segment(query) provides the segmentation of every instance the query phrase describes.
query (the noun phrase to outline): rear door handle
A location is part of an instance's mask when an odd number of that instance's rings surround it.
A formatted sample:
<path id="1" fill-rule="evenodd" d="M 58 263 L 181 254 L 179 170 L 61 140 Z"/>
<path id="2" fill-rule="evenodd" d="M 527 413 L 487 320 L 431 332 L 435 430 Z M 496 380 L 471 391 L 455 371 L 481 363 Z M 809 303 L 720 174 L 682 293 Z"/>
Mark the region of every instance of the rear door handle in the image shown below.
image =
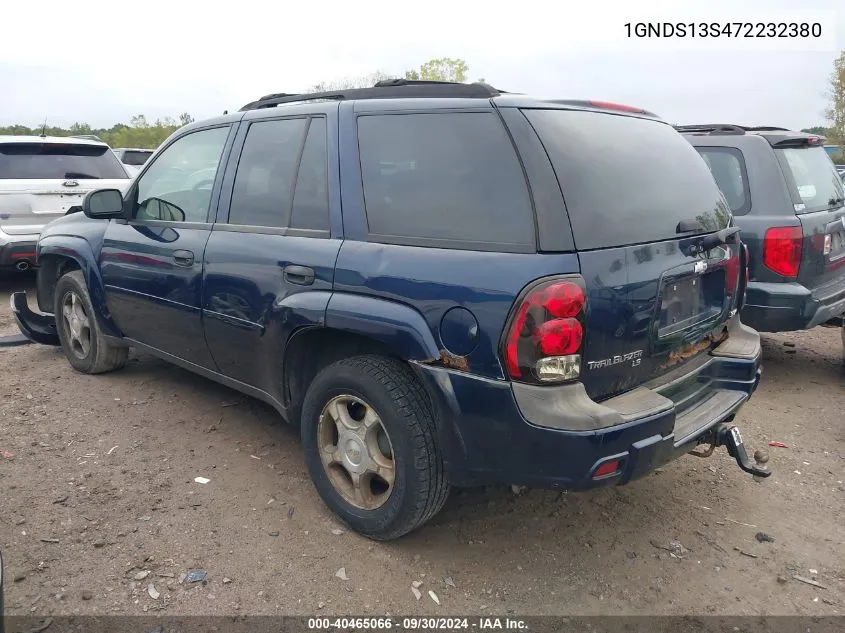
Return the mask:
<path id="1" fill-rule="evenodd" d="M 175 250 L 172 257 L 174 262 L 177 266 L 181 266 L 186 267 L 193 265 L 194 261 L 194 253 L 190 251 L 186 250 Z"/>
<path id="2" fill-rule="evenodd" d="M 298 285 L 313 285 L 315 278 L 315 271 L 309 267 L 297 265 L 288 265 L 283 268 L 283 275 L 286 282 Z"/>

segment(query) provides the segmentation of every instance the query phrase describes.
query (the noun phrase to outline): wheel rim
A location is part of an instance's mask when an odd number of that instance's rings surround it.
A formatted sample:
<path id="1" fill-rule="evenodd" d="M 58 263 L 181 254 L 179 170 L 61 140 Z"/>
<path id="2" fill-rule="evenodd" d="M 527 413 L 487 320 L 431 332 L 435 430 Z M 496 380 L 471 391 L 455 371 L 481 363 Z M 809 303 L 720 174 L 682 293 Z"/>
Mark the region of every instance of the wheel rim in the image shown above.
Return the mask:
<path id="1" fill-rule="evenodd" d="M 383 505 L 391 495 L 395 479 L 395 464 L 391 441 L 378 413 L 366 401 L 351 395 L 342 395 L 333 398 L 323 407 L 318 424 L 318 446 L 323 467 L 333 487 L 347 502 L 360 509 L 373 510 Z"/>
<path id="2" fill-rule="evenodd" d="M 83 359 L 87 357 L 91 347 L 91 336 L 90 321 L 80 297 L 75 291 L 69 291 L 64 296 L 62 302 L 62 317 L 67 338 L 68 346 L 73 354 L 78 358 Z"/>

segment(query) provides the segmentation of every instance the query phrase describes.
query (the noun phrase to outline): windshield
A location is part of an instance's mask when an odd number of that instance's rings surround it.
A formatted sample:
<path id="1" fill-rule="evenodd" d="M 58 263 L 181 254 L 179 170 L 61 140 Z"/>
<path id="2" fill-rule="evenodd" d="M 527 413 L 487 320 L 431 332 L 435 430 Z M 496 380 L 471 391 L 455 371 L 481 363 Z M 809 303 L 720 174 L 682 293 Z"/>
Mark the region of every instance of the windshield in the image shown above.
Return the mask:
<path id="1" fill-rule="evenodd" d="M 732 214 L 705 162 L 694 148 L 668 124 L 648 119 L 591 112 L 545 109 L 524 111 L 545 145 L 560 184 L 578 249 L 596 249 L 681 238 L 676 230 L 683 220 L 699 228 L 682 236 L 714 231 L 726 227 Z"/>
<path id="2" fill-rule="evenodd" d="M 783 167 L 791 177 L 790 187 L 792 191 L 793 199 L 801 202 L 796 202 L 796 212 L 805 213 L 818 211 L 842 205 L 844 197 L 842 180 L 824 147 L 805 147 L 803 148 L 784 148 L 775 150 Z"/>
<path id="3" fill-rule="evenodd" d="M 123 151 L 122 159 L 122 163 L 133 166 L 142 166 L 152 154 L 152 150 L 147 151 L 131 150 Z"/>
<path id="4" fill-rule="evenodd" d="M 31 143 L 0 143 L 0 179 L 127 179 L 126 173 L 113 153 L 104 145 L 97 145 L 62 143 Z"/>

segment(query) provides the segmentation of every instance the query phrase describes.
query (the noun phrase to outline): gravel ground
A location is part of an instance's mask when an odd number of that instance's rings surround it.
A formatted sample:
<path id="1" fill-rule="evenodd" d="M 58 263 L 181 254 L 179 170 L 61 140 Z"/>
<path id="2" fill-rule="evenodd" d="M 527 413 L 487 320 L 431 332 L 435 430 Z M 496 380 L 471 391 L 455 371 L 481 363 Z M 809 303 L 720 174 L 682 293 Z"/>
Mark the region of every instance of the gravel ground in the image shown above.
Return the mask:
<path id="1" fill-rule="evenodd" d="M 845 614 L 845 388 L 840 331 L 820 328 L 809 332 L 764 336 L 765 368 L 761 388 L 737 418 L 747 445 L 769 449 L 774 476 L 759 484 L 740 471 L 722 449 L 708 460 L 685 457 L 626 487 L 573 494 L 491 488 L 454 493 L 445 510 L 422 529 L 396 542 L 378 545 L 343 529 L 321 503 L 307 475 L 296 431 L 280 423 L 269 407 L 153 358 L 133 356 L 126 370 L 93 378 L 74 372 L 57 349 L 31 345 L 0 350 L 0 545 L 7 565 L 6 607 L 10 615 L 135 614 L 477 614 Z M 0 335 L 16 332 L 8 310 L 8 291 L 32 280 L 0 284 Z M 204 582 L 180 581 L 186 572 L 201 569 L 207 574 Z M 758 542 L 758 531 L 772 536 L 774 542 Z M 410 589 L 416 581 L 423 596 L 418 601 Z M 768 441 L 782 441 L 788 448 L 768 448 Z M 818 587 L 794 579 L 796 575 L 820 583 Z"/>

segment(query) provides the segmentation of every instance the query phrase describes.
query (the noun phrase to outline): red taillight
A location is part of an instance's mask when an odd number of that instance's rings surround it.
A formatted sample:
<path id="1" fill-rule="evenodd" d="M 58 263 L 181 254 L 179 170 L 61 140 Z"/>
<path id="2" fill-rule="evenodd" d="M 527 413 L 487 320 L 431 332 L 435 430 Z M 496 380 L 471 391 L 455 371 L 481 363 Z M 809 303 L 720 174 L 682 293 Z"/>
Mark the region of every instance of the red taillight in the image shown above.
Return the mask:
<path id="1" fill-rule="evenodd" d="M 739 285 L 740 271 L 740 260 L 739 249 L 734 250 L 730 249 L 731 256 L 727 261 L 725 269 L 726 273 L 726 290 L 727 294 L 734 295 Z"/>
<path id="2" fill-rule="evenodd" d="M 540 349 L 545 356 L 558 356 L 576 353 L 580 349 L 583 337 L 583 329 L 579 321 L 573 318 L 548 320 L 534 330 L 534 339 Z"/>
<path id="3" fill-rule="evenodd" d="M 742 286 L 742 290 L 737 305 L 737 309 L 741 309 L 745 304 L 747 290 L 750 279 L 750 252 L 746 244 L 742 242 L 741 246 L 744 263 L 744 276 Z"/>
<path id="4" fill-rule="evenodd" d="M 592 106 L 596 108 L 643 114 L 646 110 L 632 106 L 610 102 L 591 100 L 587 102 Z"/>
<path id="5" fill-rule="evenodd" d="M 797 277 L 799 271 L 802 254 L 803 242 L 803 235 L 801 227 L 793 226 L 789 227 L 775 227 L 767 230 L 764 237 L 763 250 L 763 264 L 771 270 L 785 277 Z"/>
<path id="6" fill-rule="evenodd" d="M 742 246 L 744 258 L 745 278 L 745 284 L 747 285 L 750 280 L 750 252 L 746 244 L 743 242 Z"/>
<path id="7" fill-rule="evenodd" d="M 547 382 L 577 379 L 580 374 L 580 353 L 584 337 L 583 322 L 586 299 L 582 283 L 574 280 L 560 280 L 534 286 L 521 300 L 506 336 L 504 354 L 508 374 L 513 379 Z"/>

